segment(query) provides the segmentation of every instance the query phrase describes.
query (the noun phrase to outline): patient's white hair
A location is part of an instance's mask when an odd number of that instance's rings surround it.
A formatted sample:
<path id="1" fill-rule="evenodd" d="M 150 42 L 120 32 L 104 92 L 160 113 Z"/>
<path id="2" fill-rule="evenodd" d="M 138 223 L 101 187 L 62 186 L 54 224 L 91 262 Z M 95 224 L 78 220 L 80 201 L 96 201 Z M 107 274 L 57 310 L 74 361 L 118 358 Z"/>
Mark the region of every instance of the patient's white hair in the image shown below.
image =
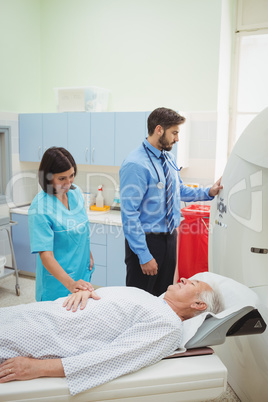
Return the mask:
<path id="1" fill-rule="evenodd" d="M 202 302 L 206 303 L 207 307 L 205 310 L 201 311 L 202 312 L 210 312 L 216 314 L 224 310 L 224 303 L 222 294 L 217 284 L 213 283 L 214 284 L 210 284 L 212 291 L 204 291 L 199 294 L 199 298 Z"/>

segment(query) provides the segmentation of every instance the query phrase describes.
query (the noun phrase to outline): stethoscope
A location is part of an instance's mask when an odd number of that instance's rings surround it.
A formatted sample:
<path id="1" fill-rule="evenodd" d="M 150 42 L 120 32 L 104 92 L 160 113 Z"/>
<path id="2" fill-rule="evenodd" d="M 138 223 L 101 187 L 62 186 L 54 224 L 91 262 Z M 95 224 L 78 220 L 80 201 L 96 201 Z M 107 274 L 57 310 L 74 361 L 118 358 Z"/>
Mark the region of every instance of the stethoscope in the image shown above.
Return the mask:
<path id="1" fill-rule="evenodd" d="M 153 161 L 149 153 L 149 151 L 152 152 L 145 144 L 143 141 L 143 146 L 152 165 L 153 166 L 156 173 L 158 180 L 157 187 L 158 189 L 162 189 L 166 186 L 165 185 L 163 182 L 161 182 L 159 174 Z M 165 153 L 164 156 L 169 163 L 172 167 L 175 170 L 179 172 L 180 170 L 181 172 L 182 167 L 178 168 L 178 166 L 172 161 L 170 159 Z"/>

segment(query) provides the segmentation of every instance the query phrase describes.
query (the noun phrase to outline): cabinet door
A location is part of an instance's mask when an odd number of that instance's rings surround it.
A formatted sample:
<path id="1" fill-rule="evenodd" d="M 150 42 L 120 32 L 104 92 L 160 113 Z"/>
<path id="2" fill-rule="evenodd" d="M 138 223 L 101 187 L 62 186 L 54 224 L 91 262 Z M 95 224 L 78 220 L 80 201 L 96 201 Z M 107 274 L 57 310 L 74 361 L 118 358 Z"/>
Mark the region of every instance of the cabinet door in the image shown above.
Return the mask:
<path id="1" fill-rule="evenodd" d="M 38 162 L 41 160 L 43 152 L 42 135 L 42 114 L 19 114 L 19 145 L 20 161 L 27 161 Z"/>
<path id="2" fill-rule="evenodd" d="M 129 153 L 140 145 L 146 137 L 147 133 L 145 129 L 146 125 L 146 112 L 116 112 L 115 115 L 115 165 L 120 166 Z"/>
<path id="3" fill-rule="evenodd" d="M 67 133 L 68 113 L 49 113 L 47 114 L 43 114 L 43 143 L 44 151 L 52 146 L 61 147 L 67 148 Z"/>
<path id="4" fill-rule="evenodd" d="M 115 131 L 114 120 L 115 122 L 114 113 L 97 112 L 95 113 L 91 113 L 91 164 L 98 165 L 114 165 L 114 161 L 115 139 L 114 140 Z"/>
<path id="5" fill-rule="evenodd" d="M 28 216 L 19 214 L 11 214 L 11 219 L 19 224 L 12 226 L 12 237 L 15 255 L 17 266 L 19 270 L 31 272 L 36 273 L 36 268 L 37 254 L 31 254 L 30 243 L 29 231 L 28 226 Z"/>
<path id="6" fill-rule="evenodd" d="M 90 223 L 90 250 L 93 256 L 94 261 L 95 265 L 95 270 L 92 276 L 91 284 L 98 286 L 107 286 L 107 248 L 106 250 L 107 239 L 106 235 L 107 229 L 106 225 L 94 223 Z"/>
<path id="7" fill-rule="evenodd" d="M 125 256 L 125 239 L 122 227 L 120 226 L 109 226 L 110 230 L 107 234 L 107 286 L 125 286 L 126 272 L 126 268 L 124 260 Z"/>
<path id="8" fill-rule="evenodd" d="M 71 153 L 75 160 L 77 164 L 90 164 L 90 148 L 91 144 L 90 137 L 90 126 L 91 114 L 83 112 L 76 112 L 74 113 L 68 113 L 68 135 L 67 133 L 68 141 L 68 149 Z"/>
<path id="9" fill-rule="evenodd" d="M 92 285 L 96 286 L 101 287 L 107 286 L 106 269 L 106 265 L 105 267 L 97 264 L 95 264 L 95 271 L 93 272 L 91 281 Z"/>

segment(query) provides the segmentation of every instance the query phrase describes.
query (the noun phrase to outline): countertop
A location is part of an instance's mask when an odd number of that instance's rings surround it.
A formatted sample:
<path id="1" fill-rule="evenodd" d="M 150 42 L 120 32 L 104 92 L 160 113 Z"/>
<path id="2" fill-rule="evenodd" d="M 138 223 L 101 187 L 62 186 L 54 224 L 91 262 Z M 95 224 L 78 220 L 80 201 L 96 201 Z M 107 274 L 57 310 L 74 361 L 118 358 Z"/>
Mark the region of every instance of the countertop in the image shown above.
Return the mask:
<path id="1" fill-rule="evenodd" d="M 89 222 L 92 223 L 98 223 L 102 224 L 118 226 L 122 226 L 121 213 L 118 211 L 98 212 L 92 211 L 88 211 L 87 216 L 88 214 Z M 28 210 L 30 205 L 23 205 L 25 206 L 20 206 L 13 208 L 10 209 L 10 213 L 15 213 L 24 215 L 28 215 Z"/>

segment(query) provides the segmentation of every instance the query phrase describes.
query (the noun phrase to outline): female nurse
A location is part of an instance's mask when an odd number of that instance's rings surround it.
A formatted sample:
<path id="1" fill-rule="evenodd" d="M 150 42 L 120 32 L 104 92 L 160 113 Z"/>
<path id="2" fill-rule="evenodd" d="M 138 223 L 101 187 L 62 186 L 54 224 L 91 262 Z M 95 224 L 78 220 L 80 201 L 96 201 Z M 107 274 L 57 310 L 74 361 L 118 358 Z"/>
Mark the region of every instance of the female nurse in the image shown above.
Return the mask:
<path id="1" fill-rule="evenodd" d="M 91 277 L 94 270 L 94 261 L 90 251 L 89 224 L 83 197 L 79 189 L 73 183 L 77 170 L 76 164 L 71 154 L 65 148 L 51 147 L 44 154 L 39 167 L 39 183 L 42 189 L 35 197 L 29 209 L 29 226 L 31 249 L 31 253 L 38 253 L 36 276 L 36 301 L 54 300 L 60 297 L 64 297 L 81 289 L 93 291 L 93 287 L 90 283 Z"/>

